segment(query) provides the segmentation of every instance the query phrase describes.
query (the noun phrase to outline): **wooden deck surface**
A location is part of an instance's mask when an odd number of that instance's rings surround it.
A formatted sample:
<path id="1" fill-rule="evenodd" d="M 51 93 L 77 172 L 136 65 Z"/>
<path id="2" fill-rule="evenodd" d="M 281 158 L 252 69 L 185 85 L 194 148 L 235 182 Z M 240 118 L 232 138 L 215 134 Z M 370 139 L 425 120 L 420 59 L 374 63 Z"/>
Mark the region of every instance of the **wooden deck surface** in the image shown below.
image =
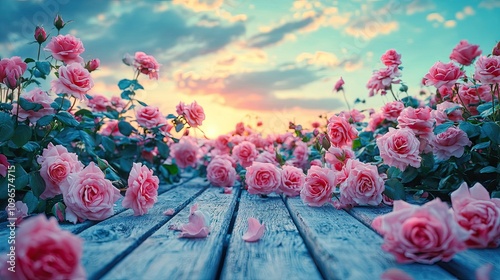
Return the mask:
<path id="1" fill-rule="evenodd" d="M 467 250 L 455 256 L 451 262 L 432 265 L 410 264 L 397 264 L 393 256 L 381 250 L 382 238 L 368 226 L 376 216 L 391 211 L 391 207 L 358 207 L 349 211 L 337 210 L 330 206 L 315 208 L 306 206 L 299 198 L 284 198 L 277 196 L 262 198 L 235 188 L 232 194 L 224 194 L 220 188 L 211 187 L 203 178 L 194 178 L 175 185 L 161 186 L 158 201 L 148 214 L 134 217 L 132 211 L 121 208 L 121 200 L 117 204 L 114 216 L 101 222 L 86 222 L 79 224 L 61 224 L 62 228 L 79 235 L 84 241 L 83 264 L 90 279 L 334 279 L 378 279 L 387 268 L 399 268 L 417 279 L 475 279 L 475 270 L 487 262 L 495 265 L 490 279 L 500 279 L 500 249 Z M 169 229 L 169 225 L 186 224 L 191 206 L 195 204 L 211 216 L 210 235 L 202 239 L 180 239 L 177 232 Z M 255 217 L 267 225 L 263 239 L 254 243 L 243 242 L 242 237 L 246 230 L 248 217 Z M 0 223 L 0 252 L 7 252 L 7 238 L 9 233 L 5 223 Z M 167 216 L 162 213 L 169 208 L 176 210 L 174 216 Z"/>

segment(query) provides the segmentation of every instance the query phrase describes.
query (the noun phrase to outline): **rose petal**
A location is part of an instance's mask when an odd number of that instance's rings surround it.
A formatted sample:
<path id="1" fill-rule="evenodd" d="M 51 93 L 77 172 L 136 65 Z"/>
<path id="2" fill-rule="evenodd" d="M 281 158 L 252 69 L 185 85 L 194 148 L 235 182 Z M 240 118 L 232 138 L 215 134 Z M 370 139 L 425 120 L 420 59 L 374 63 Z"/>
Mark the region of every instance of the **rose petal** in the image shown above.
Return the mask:
<path id="1" fill-rule="evenodd" d="M 381 280 L 413 280 L 413 277 L 412 277 L 405 272 L 399 269 L 391 268 L 392 269 L 387 269 L 380 277 Z"/>
<path id="2" fill-rule="evenodd" d="M 256 219 L 252 217 L 248 218 L 248 229 L 246 233 L 242 237 L 244 241 L 249 242 L 254 242 L 259 240 L 264 234 L 265 229 L 265 225 L 260 223 L 257 219 Z"/>
<path id="3" fill-rule="evenodd" d="M 470 191 L 470 196 L 476 199 L 481 200 L 490 200 L 490 196 L 488 192 L 480 183 L 476 183 L 469 191 Z"/>
<path id="4" fill-rule="evenodd" d="M 163 214 L 167 216 L 171 216 L 174 215 L 175 211 L 175 209 L 171 208 L 167 209 L 166 212 L 165 210 Z"/>
<path id="5" fill-rule="evenodd" d="M 490 263 L 486 263 L 488 264 L 483 265 L 477 269 L 476 270 L 475 272 L 476 280 L 491 280 L 490 275 L 493 268 L 493 265 Z"/>

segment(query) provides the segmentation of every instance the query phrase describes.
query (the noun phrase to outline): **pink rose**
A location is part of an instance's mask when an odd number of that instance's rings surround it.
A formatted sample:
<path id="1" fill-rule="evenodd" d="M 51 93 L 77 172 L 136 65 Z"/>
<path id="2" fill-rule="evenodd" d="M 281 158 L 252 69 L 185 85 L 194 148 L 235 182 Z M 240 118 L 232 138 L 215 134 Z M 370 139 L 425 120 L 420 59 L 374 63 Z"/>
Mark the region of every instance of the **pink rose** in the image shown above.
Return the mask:
<path id="1" fill-rule="evenodd" d="M 137 52 L 135 53 L 134 62 L 134 67 L 141 73 L 145 74 L 149 76 L 149 79 L 158 79 L 159 77 L 159 69 L 160 65 L 155 59 L 153 56 L 145 54 L 144 52 Z"/>
<path id="2" fill-rule="evenodd" d="M 235 134 L 242 135 L 244 134 L 245 130 L 245 126 L 243 122 L 240 122 L 236 124 L 235 130 Z"/>
<path id="3" fill-rule="evenodd" d="M 229 144 L 230 142 L 231 136 L 226 134 L 227 135 L 219 135 L 216 139 L 214 144 L 215 148 L 222 152 L 221 153 L 225 154 L 229 154 L 230 152 L 230 148 Z"/>
<path id="4" fill-rule="evenodd" d="M 232 187 L 236 181 L 237 175 L 236 171 L 231 162 L 227 158 L 217 156 L 208 164 L 207 169 L 207 178 L 210 183 L 215 186 L 222 187 Z"/>
<path id="5" fill-rule="evenodd" d="M 454 212 L 454 217 L 460 226 L 471 233 L 470 237 L 466 241 L 467 246 L 471 248 L 494 248 L 500 246 L 500 199 L 496 198 L 491 198 L 488 192 L 481 184 L 477 183 L 471 188 L 464 182 L 460 187 L 451 194 L 452 205 Z"/>
<path id="6" fill-rule="evenodd" d="M 101 134 L 107 136 L 124 136 L 124 135 L 120 133 L 118 125 L 119 121 L 117 120 L 109 120 L 103 125 L 100 131 Z"/>
<path id="7" fill-rule="evenodd" d="M 84 165 L 78 160 L 78 156 L 74 153 L 69 153 L 65 147 L 61 145 L 54 145 L 50 142 L 47 147 L 43 151 L 42 155 L 37 160 L 40 165 L 41 163 L 40 174 L 44 180 L 46 186 L 44 191 L 40 196 L 41 199 L 51 198 L 64 192 L 60 188 L 71 173 L 79 172 L 83 169 Z"/>
<path id="8" fill-rule="evenodd" d="M 28 209 L 27 204 L 21 201 L 17 201 L 14 203 L 9 203 L 5 209 L 5 210 L 8 214 L 8 219 L 15 219 L 15 223 L 17 227 L 21 222 L 22 222 L 24 218 L 28 216 Z"/>
<path id="9" fill-rule="evenodd" d="M 463 106 L 459 104 L 447 101 L 445 101 L 437 105 L 436 109 L 431 112 L 432 116 L 436 121 L 436 125 L 439 125 L 447 121 L 451 121 L 456 122 L 463 120 L 464 120 L 463 115 Z M 446 111 L 453 108 L 452 112 L 447 113 Z"/>
<path id="10" fill-rule="evenodd" d="M 246 168 L 246 176 L 245 181 L 248 187 L 248 193 L 253 194 L 261 194 L 266 195 L 278 190 L 281 184 L 281 173 L 279 169 L 274 165 L 270 163 L 266 163 L 254 162 L 251 166 Z"/>
<path id="11" fill-rule="evenodd" d="M 293 149 L 293 154 L 294 158 L 297 162 L 300 167 L 307 165 L 309 152 L 308 149 L 308 144 L 301 141 L 297 141 L 295 142 L 295 146 Z"/>
<path id="12" fill-rule="evenodd" d="M 78 99 L 83 100 L 87 100 L 86 96 L 87 92 L 91 90 L 94 85 L 93 81 L 88 70 L 81 65 L 77 63 L 72 63 L 65 66 L 61 66 L 59 69 L 59 78 L 51 82 L 51 86 L 53 91 L 58 94 L 68 94 L 73 96 Z"/>
<path id="13" fill-rule="evenodd" d="M 136 114 L 137 121 L 140 126 L 150 129 L 161 125 L 165 123 L 166 123 L 166 119 L 160 111 L 158 107 L 154 106 L 146 106 L 141 108 L 137 109 Z"/>
<path id="14" fill-rule="evenodd" d="M 419 155 L 419 148 L 420 144 L 414 133 L 411 129 L 405 128 L 398 129 L 390 128 L 388 132 L 377 139 L 376 142 L 380 152 L 380 155 L 385 164 L 396 167 L 403 171 L 405 170 L 408 165 L 419 168 L 421 163 L 421 158 Z"/>
<path id="15" fill-rule="evenodd" d="M 393 49 L 389 49 L 381 56 L 381 60 L 383 63 L 385 65 L 389 67 L 393 66 L 394 67 L 398 67 L 401 63 L 401 55 L 398 53 Z"/>
<path id="16" fill-rule="evenodd" d="M 455 61 L 460 64 L 467 66 L 471 65 L 474 59 L 480 55 L 481 55 L 482 51 L 480 50 L 478 45 L 474 45 L 470 44 L 465 40 L 461 40 L 459 43 L 452 51 L 449 58 Z"/>
<path id="17" fill-rule="evenodd" d="M 47 39 L 47 35 L 45 29 L 41 26 L 37 26 L 35 29 L 34 37 L 37 43 L 41 44 L 45 42 Z"/>
<path id="18" fill-rule="evenodd" d="M 89 165 L 79 172 L 70 174 L 61 186 L 64 202 L 66 206 L 66 217 L 68 221 L 75 223 L 78 221 L 89 220 L 100 221 L 106 219 L 114 214 L 113 205 L 121 196 L 119 190 L 112 185 L 111 181 L 105 178 L 104 174 L 93 161 Z"/>
<path id="19" fill-rule="evenodd" d="M 260 153 L 254 161 L 256 162 L 269 163 L 273 164 L 274 165 L 279 166 L 279 163 L 277 162 L 276 155 L 275 153 L 272 153 L 268 151 L 264 151 Z"/>
<path id="20" fill-rule="evenodd" d="M 293 166 L 287 165 L 282 166 L 281 179 L 281 183 L 279 187 L 280 191 L 284 194 L 289 197 L 294 197 L 300 195 L 300 192 L 304 185 L 305 181 L 305 175 L 302 169 Z"/>
<path id="21" fill-rule="evenodd" d="M 363 121 L 365 119 L 365 115 L 361 112 L 359 110 L 353 109 L 350 111 L 342 111 L 339 113 L 338 114 L 339 117 L 342 117 L 346 119 L 351 123 L 355 123 Z"/>
<path id="22" fill-rule="evenodd" d="M 89 72 L 93 72 L 93 71 L 97 70 L 97 69 L 100 65 L 100 60 L 96 58 L 91 60 L 86 63 L 85 67 Z"/>
<path id="23" fill-rule="evenodd" d="M 384 190 L 384 181 L 379 174 L 376 166 L 374 165 L 366 164 L 354 159 L 349 159 L 346 165 L 345 169 L 348 174 L 345 180 L 340 185 L 340 203 L 336 204 L 336 208 L 343 208 L 358 205 L 370 205 L 375 206 L 380 204 L 382 200 L 382 193 Z"/>
<path id="24" fill-rule="evenodd" d="M 333 192 L 335 187 L 336 177 L 333 171 L 329 169 L 313 166 L 308 170 L 305 180 L 305 184 L 300 193 L 300 196 L 303 202 L 310 206 L 320 207 L 327 203 L 330 203 L 332 198 Z"/>
<path id="25" fill-rule="evenodd" d="M 79 55 L 85 51 L 85 49 L 80 39 L 68 34 L 69 35 L 59 35 L 55 37 L 52 37 L 51 41 L 47 45 L 44 49 L 45 50 L 50 52 L 54 59 L 62 61 L 66 64 L 75 63 L 83 63 L 83 59 Z"/>
<path id="26" fill-rule="evenodd" d="M 371 131 L 373 132 L 377 130 L 382 124 L 385 119 L 384 115 L 380 112 L 378 112 L 371 115 L 367 126 L 366 129 L 366 131 Z"/>
<path id="27" fill-rule="evenodd" d="M 500 42 L 498 42 L 497 45 L 496 44 L 492 50 L 492 55 L 495 56 L 500 56 Z"/>
<path id="28" fill-rule="evenodd" d="M 19 56 L 15 56 L 11 58 L 5 58 L 0 61 L 0 83 L 4 83 L 8 88 L 13 89 L 17 88 L 19 84 L 19 80 L 27 69 L 27 65 Z"/>
<path id="29" fill-rule="evenodd" d="M 433 150 L 434 154 L 438 160 L 447 160 L 454 156 L 459 159 L 463 155 L 465 146 L 470 146 L 472 143 L 465 132 L 459 128 L 451 126 L 446 131 L 436 135 L 432 138 L 431 143 Z"/>
<path id="30" fill-rule="evenodd" d="M 441 86 L 440 88 L 439 86 L 438 92 L 441 98 L 441 100 L 451 100 L 454 94 L 453 89 L 457 87 L 456 86 L 450 87 L 445 86 Z"/>
<path id="31" fill-rule="evenodd" d="M 426 82 L 425 80 L 425 85 L 430 86 L 432 85 L 438 88 L 445 86 L 450 88 L 455 85 L 458 79 L 464 76 L 464 72 L 460 70 L 460 68 L 451 62 L 445 64 L 439 61 L 431 67 L 429 71 L 425 76 Z"/>
<path id="32" fill-rule="evenodd" d="M 355 138 L 357 138 L 358 132 L 345 118 L 336 116 L 334 115 L 328 120 L 327 131 L 330 141 L 333 146 L 339 147 L 350 146 Z"/>
<path id="33" fill-rule="evenodd" d="M 199 148 L 190 138 L 183 137 L 180 142 L 171 145 L 171 155 L 178 167 L 182 169 L 186 168 L 190 166 L 194 168 L 197 164 L 199 157 L 200 157 L 199 152 Z"/>
<path id="34" fill-rule="evenodd" d="M 334 89 L 337 93 L 338 92 L 341 90 L 343 90 L 343 85 L 345 84 L 343 79 L 342 78 L 341 76 L 340 78 L 336 83 L 334 87 Z"/>
<path id="35" fill-rule="evenodd" d="M 107 112 L 107 107 L 108 107 L 112 106 L 110 101 L 106 96 L 98 94 L 94 94 L 91 99 L 88 100 L 87 104 L 90 109 L 94 112 Z"/>
<path id="36" fill-rule="evenodd" d="M 458 88 L 458 95 L 454 95 L 453 102 L 458 103 L 465 105 L 470 112 L 475 115 L 478 114 L 477 106 L 482 102 L 489 102 L 492 100 L 492 96 L 490 86 L 485 84 L 486 85 L 477 86 L 470 84 L 461 84 Z"/>
<path id="37" fill-rule="evenodd" d="M 112 96 L 110 100 L 111 106 L 113 106 L 116 111 L 120 112 L 124 109 L 126 105 L 122 98 L 119 96 Z"/>
<path id="38" fill-rule="evenodd" d="M 5 177 L 7 176 L 7 171 L 10 165 L 10 163 L 8 161 L 6 156 L 2 154 L 0 154 L 0 176 Z"/>
<path id="39" fill-rule="evenodd" d="M 439 261 L 450 261 L 455 254 L 466 249 L 465 240 L 467 240 L 469 233 L 460 227 L 457 222 L 453 219 L 453 215 L 447 204 L 437 198 L 421 206 L 412 205 L 400 200 L 394 202 L 394 207 L 392 212 L 375 218 L 372 223 L 372 227 L 384 237 L 383 250 L 393 254 L 398 262 L 403 263 L 409 263 L 416 262 L 426 264 L 432 264 Z"/>
<path id="40" fill-rule="evenodd" d="M 491 84 L 500 83 L 500 56 L 492 56 L 488 57 L 482 56 L 476 61 L 475 68 L 474 78 L 484 84 Z"/>
<path id="41" fill-rule="evenodd" d="M 153 171 L 140 163 L 133 163 L 133 166 L 130 172 L 128 180 L 128 187 L 125 194 L 125 197 L 122 202 L 122 206 L 125 208 L 132 208 L 135 216 L 145 215 L 148 211 L 157 201 L 159 182 L 158 177 L 153 175 Z"/>
<path id="42" fill-rule="evenodd" d="M 42 105 L 42 108 L 37 111 L 33 111 L 31 110 L 27 111 L 20 107 L 19 106 L 19 111 L 17 105 L 14 105 L 12 112 L 13 114 L 18 115 L 18 118 L 23 121 L 29 119 L 31 123 L 36 123 L 42 116 L 53 114 L 55 110 L 50 106 L 54 101 L 47 93 L 43 91 L 39 88 L 35 88 L 28 92 L 24 92 L 19 96 L 30 102 L 35 103 Z"/>
<path id="43" fill-rule="evenodd" d="M 391 88 L 391 84 L 399 84 L 401 80 L 397 79 L 401 74 L 397 67 L 385 67 L 387 68 L 382 68 L 374 72 L 372 76 L 368 82 L 366 86 L 369 90 L 369 97 L 374 96 L 376 93 L 381 92 L 381 95 L 385 95 L 387 90 Z"/>
<path id="44" fill-rule="evenodd" d="M 341 171 L 349 158 L 355 158 L 355 155 L 351 148 L 340 148 L 333 146 L 331 146 L 325 154 L 325 161 L 330 164 L 333 170 L 337 171 Z"/>
<path id="45" fill-rule="evenodd" d="M 244 168 L 248 167 L 253 164 L 252 163 L 257 157 L 258 156 L 258 152 L 255 145 L 252 143 L 248 141 L 242 141 L 242 142 L 233 147 L 232 155 L 237 159 L 239 164 Z"/>
<path id="46" fill-rule="evenodd" d="M 186 120 L 191 127 L 197 127 L 201 125 L 202 125 L 203 120 L 205 120 L 205 115 L 202 106 L 198 105 L 196 101 L 194 101 L 194 102 L 186 106 L 184 106 L 183 114 L 186 119 Z"/>
<path id="47" fill-rule="evenodd" d="M 435 120 L 433 119 L 431 114 L 432 110 L 430 107 L 418 108 L 416 109 L 412 107 L 407 107 L 402 111 L 400 115 L 397 119 L 398 123 L 398 128 L 409 128 L 417 135 L 424 135 L 432 133 L 433 128 Z"/>
<path id="48" fill-rule="evenodd" d="M 382 107 L 382 113 L 384 118 L 389 121 L 396 121 L 400 115 L 401 113 L 405 108 L 403 102 L 399 101 L 395 101 L 387 103 Z"/>

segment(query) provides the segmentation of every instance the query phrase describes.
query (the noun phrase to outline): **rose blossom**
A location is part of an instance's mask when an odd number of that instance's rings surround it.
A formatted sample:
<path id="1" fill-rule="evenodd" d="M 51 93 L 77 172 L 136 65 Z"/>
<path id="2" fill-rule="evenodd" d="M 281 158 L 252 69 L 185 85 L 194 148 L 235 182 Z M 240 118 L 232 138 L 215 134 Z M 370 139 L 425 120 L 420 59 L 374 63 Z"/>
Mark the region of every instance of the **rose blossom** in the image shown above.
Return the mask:
<path id="1" fill-rule="evenodd" d="M 488 57 L 482 56 L 476 61 L 475 68 L 474 78 L 484 84 L 491 84 L 500 83 L 500 56 L 492 56 Z"/>
<path id="2" fill-rule="evenodd" d="M 493 47 L 492 51 L 492 55 L 495 56 L 500 56 L 500 42 L 499 42 Z"/>
<path id="3" fill-rule="evenodd" d="M 191 127 L 196 127 L 200 126 L 205 119 L 205 114 L 203 109 L 202 106 L 198 105 L 196 101 L 194 101 L 194 102 L 188 105 L 181 106 L 183 109 L 182 113 L 184 116 L 186 120 Z"/>
<path id="4" fill-rule="evenodd" d="M 275 153 L 272 153 L 268 151 L 264 151 L 260 153 L 254 161 L 257 162 L 270 163 L 274 165 L 279 166 L 279 164 L 277 161 Z"/>
<path id="5" fill-rule="evenodd" d="M 133 163 L 133 166 L 130 172 L 128 180 L 128 187 L 126 191 L 125 197 L 122 202 L 122 206 L 125 208 L 132 208 L 135 216 L 143 215 L 147 213 L 150 208 L 157 202 L 159 180 L 157 176 L 153 175 L 153 171 L 140 163 Z"/>
<path id="6" fill-rule="evenodd" d="M 0 61 L 0 83 L 4 83 L 9 89 L 14 89 L 18 86 L 19 80 L 27 69 L 27 65 L 19 56 L 15 56 L 11 58 L 5 58 Z"/>
<path id="7" fill-rule="evenodd" d="M 18 226 L 22 222 L 24 218 L 28 216 L 28 208 L 27 204 L 21 201 L 16 201 L 14 205 L 14 208 L 9 208 L 10 202 L 5 209 L 6 213 L 8 213 L 8 219 L 15 219 L 15 225 Z"/>
<path id="8" fill-rule="evenodd" d="M 29 219 L 21 224 L 17 233 L 16 238 L 23 241 L 16 244 L 16 259 L 15 274 L 7 270 L 7 262 L 2 260 L 0 266 L 1 270 L 0 274 L 8 279 L 37 279 L 41 280 L 62 279 L 85 279 L 86 277 L 81 261 L 83 246 L 83 240 L 70 232 L 62 230 L 53 216 L 49 220 L 42 214 Z"/>
<path id="9" fill-rule="evenodd" d="M 65 147 L 61 145 L 54 145 L 50 142 L 47 147 L 43 150 L 42 155 L 38 157 L 37 161 L 41 165 L 40 172 L 41 177 L 44 179 L 46 187 L 44 191 L 40 196 L 41 199 L 51 198 L 64 192 L 61 188 L 62 184 L 68 177 L 72 173 L 78 172 L 82 170 L 84 166 L 78 159 L 78 156 L 74 153 L 69 153 Z"/>
<path id="10" fill-rule="evenodd" d="M 231 136 L 226 134 L 227 135 L 219 135 L 216 139 L 214 145 L 217 150 L 224 154 L 229 154 L 230 152 L 230 148 L 229 144 L 230 142 Z"/>
<path id="11" fill-rule="evenodd" d="M 281 184 L 281 173 L 278 167 L 270 163 L 266 163 L 254 162 L 252 165 L 246 168 L 246 175 L 245 182 L 248 187 L 248 193 L 253 194 L 261 194 L 266 195 L 278 190 L 278 189 Z"/>
<path id="12" fill-rule="evenodd" d="M 341 111 L 338 115 L 339 117 L 343 117 L 349 121 L 349 122 L 353 122 L 355 123 L 360 122 L 364 120 L 366 116 L 363 113 L 356 109 L 353 109 L 349 111 Z"/>
<path id="13" fill-rule="evenodd" d="M 451 126 L 444 132 L 438 134 L 433 137 L 431 141 L 431 146 L 432 144 L 434 154 L 438 160 L 447 160 L 454 156 L 459 159 L 463 155 L 465 146 L 470 146 L 472 143 L 465 132 L 459 128 Z"/>
<path id="14" fill-rule="evenodd" d="M 481 85 L 481 86 L 469 84 L 461 84 L 458 88 L 458 95 L 455 95 L 453 100 L 455 103 L 459 103 L 464 104 L 471 113 L 475 115 L 479 114 L 477 109 L 478 105 L 482 102 L 491 102 L 492 98 L 491 90 L 489 85 Z"/>
<path id="15" fill-rule="evenodd" d="M 96 70 L 100 65 L 100 60 L 96 58 L 89 61 L 85 64 L 85 68 L 90 72 L 92 72 Z"/>
<path id="16" fill-rule="evenodd" d="M 119 96 L 112 96 L 110 100 L 110 105 L 114 107 L 116 111 L 120 112 L 124 109 L 126 105 L 122 98 Z"/>
<path id="17" fill-rule="evenodd" d="M 342 78 L 341 76 L 340 78 L 336 83 L 334 87 L 334 89 L 337 93 L 338 92 L 341 90 L 343 90 L 343 86 L 345 83 L 343 79 Z"/>
<path id="18" fill-rule="evenodd" d="M 171 155 L 175 160 L 175 162 L 179 168 L 183 169 L 189 166 L 196 167 L 199 157 L 199 147 L 189 138 L 184 137 L 177 143 L 172 144 L 171 149 Z"/>
<path id="19" fill-rule="evenodd" d="M 480 55 L 481 55 L 482 51 L 480 50 L 478 45 L 474 45 L 470 44 L 465 40 L 461 40 L 457 46 L 455 46 L 451 53 L 449 59 L 453 60 L 462 65 L 467 66 L 471 65 L 474 59 Z"/>
<path id="20" fill-rule="evenodd" d="M 160 111 L 158 107 L 154 106 L 144 106 L 146 107 L 139 108 L 136 112 L 136 116 L 138 124 L 143 127 L 150 129 L 158 126 L 163 124 L 167 121 L 166 120 L 163 115 Z"/>
<path id="21" fill-rule="evenodd" d="M 300 192 L 304 185 L 305 181 L 305 175 L 301 169 L 293 166 L 287 165 L 282 166 L 281 179 L 281 183 L 279 187 L 280 191 L 284 194 L 289 197 L 294 197 L 300 195 Z"/>
<path id="22" fill-rule="evenodd" d="M 383 122 L 385 119 L 382 113 L 380 112 L 378 112 L 371 115 L 367 126 L 366 129 L 366 131 L 370 131 L 374 132 Z"/>
<path id="23" fill-rule="evenodd" d="M 453 89 L 456 89 L 456 86 L 450 87 L 444 86 L 440 86 L 438 90 L 438 94 L 440 95 L 442 101 L 443 100 L 451 100 L 454 94 Z"/>
<path id="24" fill-rule="evenodd" d="M 231 161 L 230 161 L 224 157 L 217 156 L 208 164 L 207 169 L 207 178 L 210 183 L 215 186 L 222 187 L 232 187 L 236 180 L 237 174 L 235 169 L 232 165 Z"/>
<path id="25" fill-rule="evenodd" d="M 445 64 L 439 61 L 431 67 L 429 71 L 425 76 L 426 82 L 425 80 L 425 85 L 429 86 L 433 85 L 437 88 L 444 86 L 451 88 L 457 81 L 460 78 L 464 76 L 464 72 L 460 70 L 460 68 L 451 62 Z"/>
<path id="26" fill-rule="evenodd" d="M 148 75 L 150 79 L 158 79 L 159 77 L 159 68 L 160 66 L 153 56 L 145 54 L 144 52 L 137 52 L 135 53 L 134 62 L 134 67 L 139 71 L 144 74 Z"/>
<path id="27" fill-rule="evenodd" d="M 344 118 L 333 115 L 328 121 L 327 129 L 327 133 L 330 139 L 331 145 L 338 147 L 350 146 L 353 140 L 357 137 L 358 133 L 357 130 Z"/>
<path id="28" fill-rule="evenodd" d="M 391 84 L 399 84 L 401 80 L 397 79 L 401 74 L 396 67 L 386 67 L 373 72 L 373 74 L 366 86 L 369 90 L 369 97 L 374 96 L 376 93 L 381 92 L 381 95 L 385 95 L 387 90 L 391 88 Z"/>
<path id="29" fill-rule="evenodd" d="M 341 171 L 349 158 L 355 158 L 355 155 L 351 148 L 340 148 L 332 146 L 331 146 L 325 154 L 325 161 L 330 164 L 333 170 L 337 171 Z"/>
<path id="30" fill-rule="evenodd" d="M 41 26 L 36 26 L 34 34 L 34 37 L 37 43 L 41 44 L 45 42 L 47 39 L 47 35 L 45 29 Z"/>
<path id="31" fill-rule="evenodd" d="M 77 63 L 72 63 L 65 66 L 61 66 L 59 69 L 59 78 L 51 82 L 51 87 L 54 92 L 58 94 L 69 94 L 80 100 L 87 100 L 86 95 L 89 90 L 91 90 L 94 85 L 93 81 L 88 70 L 81 65 Z"/>
<path id="32" fill-rule="evenodd" d="M 335 187 L 336 176 L 332 170 L 315 166 L 312 166 L 308 171 L 305 179 L 305 183 L 300 193 L 300 196 L 303 202 L 310 206 L 320 207 L 327 203 L 331 202 L 332 195 Z"/>
<path id="33" fill-rule="evenodd" d="M 398 123 L 398 128 L 409 128 L 417 135 L 424 135 L 428 134 L 432 132 L 435 120 L 432 117 L 431 113 L 432 109 L 430 107 L 418 108 L 416 109 L 412 107 L 407 107 L 402 111 L 400 115 L 397 119 Z"/>
<path id="34" fill-rule="evenodd" d="M 451 200 L 454 213 L 454 217 L 460 226 L 471 233 L 470 237 L 466 241 L 467 246 L 471 248 L 494 248 L 500 245 L 500 199 L 496 198 L 491 198 L 488 192 L 480 183 L 476 183 L 473 187 L 469 189 L 467 183 L 464 182 L 460 187 L 451 194 Z"/>
<path id="35" fill-rule="evenodd" d="M 381 56 L 381 60 L 383 63 L 385 65 L 389 67 L 393 66 L 396 67 L 400 65 L 401 63 L 401 55 L 398 53 L 393 49 L 389 49 Z"/>
<path id="36" fill-rule="evenodd" d="M 400 115 L 401 113 L 405 108 L 403 102 L 399 101 L 395 101 L 387 103 L 382 107 L 382 113 L 384 118 L 389 121 L 396 121 Z"/>
<path id="37" fill-rule="evenodd" d="M 87 104 L 90 109 L 94 112 L 107 112 L 107 107 L 108 107 L 112 106 L 110 101 L 106 96 L 98 94 L 94 94 L 91 99 L 88 100 Z"/>
<path id="38" fill-rule="evenodd" d="M 10 165 L 10 164 L 7 159 L 7 158 L 4 154 L 0 154 L 0 176 L 5 177 L 7 176 L 7 171 Z"/>
<path id="39" fill-rule="evenodd" d="M 252 163 L 257 157 L 258 156 L 258 152 L 255 145 L 252 143 L 248 141 L 243 141 L 235 146 L 234 146 L 232 154 L 237 159 L 239 164 L 244 168 L 249 167 Z"/>
<path id="40" fill-rule="evenodd" d="M 344 168 L 348 174 L 345 179 L 340 185 L 340 203 L 335 201 L 336 208 L 343 208 L 358 205 L 370 205 L 375 206 L 380 204 L 382 200 L 382 193 L 384 190 L 384 181 L 379 174 L 376 166 L 364 163 L 350 158 Z"/>
<path id="41" fill-rule="evenodd" d="M 432 116 L 436 121 L 436 125 L 439 125 L 447 121 L 450 121 L 457 122 L 465 119 L 462 117 L 463 111 L 463 106 L 459 104 L 447 101 L 445 101 L 437 105 L 436 109 L 431 112 Z M 451 109 L 453 108 L 452 112 L 446 113 L 447 110 Z"/>
<path id="42" fill-rule="evenodd" d="M 380 151 L 380 155 L 385 164 L 396 167 L 403 171 L 405 170 L 408 165 L 419 168 L 421 163 L 421 158 L 419 155 L 419 146 L 420 144 L 414 133 L 411 129 L 405 128 L 398 129 L 390 128 L 388 132 L 375 140 Z"/>
<path id="43" fill-rule="evenodd" d="M 22 94 L 19 96 L 30 102 L 35 103 L 42 105 L 42 108 L 37 111 L 30 110 L 26 111 L 22 107 L 15 105 L 12 110 L 12 114 L 18 115 L 19 120 L 23 121 L 29 119 L 31 123 L 35 123 L 42 117 L 46 115 L 54 114 L 54 108 L 51 107 L 51 105 L 54 101 L 47 93 L 43 91 L 39 88 L 34 88 L 32 91 L 20 93 Z"/>
<path id="44" fill-rule="evenodd" d="M 89 165 L 79 172 L 70 174 L 61 186 L 64 202 L 66 206 L 66 217 L 68 221 L 75 223 L 78 221 L 89 220 L 99 221 L 108 218 L 114 214 L 113 207 L 114 203 L 121 197 L 119 190 L 112 185 L 111 181 L 105 178 L 104 174 L 98 166 L 93 161 Z"/>
<path id="45" fill-rule="evenodd" d="M 469 233 L 460 227 L 457 222 L 453 219 L 453 215 L 447 204 L 436 197 L 435 199 L 421 206 L 412 205 L 400 200 L 394 201 L 394 207 L 392 212 L 375 218 L 372 223 L 372 227 L 379 233 L 384 236 L 384 242 L 382 249 L 393 254 L 398 262 L 403 263 L 409 263 L 416 262 L 426 264 L 432 264 L 439 261 L 450 261 L 455 254 L 466 249 L 464 241 L 468 238 Z"/>
<path id="46" fill-rule="evenodd" d="M 109 120 L 103 125 L 100 131 L 101 134 L 107 136 L 124 136 L 119 130 L 118 123 L 120 122 L 117 120 Z"/>
<path id="47" fill-rule="evenodd" d="M 53 37 L 44 49 L 45 50 L 50 52 L 54 59 L 62 61 L 66 64 L 75 63 L 83 63 L 83 58 L 79 55 L 85 51 L 85 49 L 80 39 L 77 38 L 72 35 L 68 34 L 69 35 L 60 35 Z"/>

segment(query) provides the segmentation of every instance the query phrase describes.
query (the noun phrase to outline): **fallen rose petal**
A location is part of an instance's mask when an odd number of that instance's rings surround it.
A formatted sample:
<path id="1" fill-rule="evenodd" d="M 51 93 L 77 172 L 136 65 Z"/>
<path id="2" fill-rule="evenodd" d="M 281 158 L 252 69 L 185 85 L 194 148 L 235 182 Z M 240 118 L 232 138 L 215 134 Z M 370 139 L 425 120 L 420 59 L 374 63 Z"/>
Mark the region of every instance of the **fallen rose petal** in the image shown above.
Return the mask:
<path id="1" fill-rule="evenodd" d="M 259 240 L 264 234 L 265 228 L 265 224 L 260 224 L 260 222 L 256 219 L 252 217 L 248 218 L 248 229 L 246 233 L 244 234 L 242 238 L 247 242 L 255 242 Z"/>
<path id="2" fill-rule="evenodd" d="M 493 268 L 493 265 L 490 263 L 488 263 L 476 269 L 475 274 L 476 280 L 489 280 L 491 279 L 490 275 Z"/>
<path id="3" fill-rule="evenodd" d="M 232 194 L 232 188 L 228 187 L 224 188 L 224 189 L 223 193 L 226 194 Z"/>
<path id="4" fill-rule="evenodd" d="M 163 214 L 167 216 L 171 216 L 174 215 L 175 211 L 175 209 L 171 208 L 167 209 L 166 212 L 165 210 Z"/>
<path id="5" fill-rule="evenodd" d="M 399 269 L 391 268 L 392 269 L 387 269 L 380 277 L 381 280 L 413 280 L 413 277 L 412 277 L 405 272 Z"/>
<path id="6" fill-rule="evenodd" d="M 203 238 L 209 235 L 210 230 L 208 226 L 209 223 L 207 218 L 208 216 L 202 211 L 198 210 L 198 205 L 194 203 L 190 210 L 189 222 L 178 227 L 181 232 L 178 238 Z"/>

